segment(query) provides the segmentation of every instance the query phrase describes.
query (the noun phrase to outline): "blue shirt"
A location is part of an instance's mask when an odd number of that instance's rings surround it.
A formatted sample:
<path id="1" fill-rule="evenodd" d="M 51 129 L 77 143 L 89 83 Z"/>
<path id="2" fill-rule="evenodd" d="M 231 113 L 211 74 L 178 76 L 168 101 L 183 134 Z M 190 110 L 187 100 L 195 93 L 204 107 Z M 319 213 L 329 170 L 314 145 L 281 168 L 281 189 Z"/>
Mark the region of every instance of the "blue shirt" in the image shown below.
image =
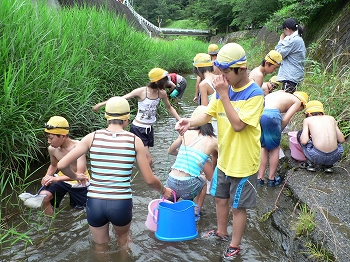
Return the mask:
<path id="1" fill-rule="evenodd" d="M 304 67 L 306 52 L 305 44 L 303 40 L 299 35 L 297 31 L 288 37 L 288 36 L 284 39 L 279 41 L 275 48 L 275 50 L 279 52 L 282 56 L 283 60 L 278 72 L 277 81 L 291 81 L 295 83 L 301 82 L 304 78 Z"/>

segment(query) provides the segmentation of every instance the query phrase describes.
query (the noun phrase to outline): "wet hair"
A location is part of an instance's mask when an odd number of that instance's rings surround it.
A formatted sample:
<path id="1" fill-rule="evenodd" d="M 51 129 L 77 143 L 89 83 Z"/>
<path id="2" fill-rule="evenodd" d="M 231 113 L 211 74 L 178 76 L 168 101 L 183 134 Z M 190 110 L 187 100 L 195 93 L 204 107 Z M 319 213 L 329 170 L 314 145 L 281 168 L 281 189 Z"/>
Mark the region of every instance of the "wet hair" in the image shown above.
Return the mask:
<path id="1" fill-rule="evenodd" d="M 46 136 L 51 135 L 53 135 L 59 137 L 63 136 L 64 135 L 59 134 L 54 134 L 47 132 L 45 132 Z M 68 137 L 69 137 L 69 134 L 67 134 L 64 136 Z"/>
<path id="2" fill-rule="evenodd" d="M 168 76 L 165 77 L 155 82 L 151 82 L 148 84 L 148 88 L 149 87 L 153 89 L 165 89 L 165 87 L 168 82 Z"/>
<path id="3" fill-rule="evenodd" d="M 108 126 L 109 124 L 122 125 L 124 122 L 125 121 L 127 120 L 116 119 L 111 119 L 113 120 L 108 120 Z"/>
<path id="4" fill-rule="evenodd" d="M 191 130 L 195 130 L 199 130 L 199 134 L 201 134 L 205 136 L 216 137 L 215 132 L 214 134 L 214 129 L 211 123 L 206 123 L 208 124 L 205 124 L 201 126 L 193 128 L 193 129 L 191 127 Z"/>

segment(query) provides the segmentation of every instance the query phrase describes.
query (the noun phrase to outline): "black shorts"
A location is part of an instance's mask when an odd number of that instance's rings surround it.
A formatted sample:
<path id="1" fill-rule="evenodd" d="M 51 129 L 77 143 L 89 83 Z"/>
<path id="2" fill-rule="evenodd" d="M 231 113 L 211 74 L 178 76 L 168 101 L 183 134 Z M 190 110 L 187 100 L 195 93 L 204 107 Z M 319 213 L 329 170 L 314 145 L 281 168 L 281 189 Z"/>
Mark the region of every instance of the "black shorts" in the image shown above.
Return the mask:
<path id="1" fill-rule="evenodd" d="M 140 127 L 133 124 L 131 124 L 130 128 L 130 132 L 134 134 L 140 138 L 145 146 L 152 147 L 154 146 L 154 131 L 153 126 L 151 126 L 148 128 Z"/>
<path id="2" fill-rule="evenodd" d="M 42 190 L 44 190 L 48 191 L 53 195 L 53 199 L 51 201 L 51 205 L 57 208 L 58 208 L 63 198 L 66 194 L 67 193 L 69 193 L 70 199 L 70 203 L 71 207 L 76 208 L 82 208 L 86 206 L 87 196 L 87 187 L 72 188 L 72 186 L 67 183 L 63 182 L 56 182 L 58 183 L 53 183 Z"/>
<path id="3" fill-rule="evenodd" d="M 131 222 L 132 218 L 132 211 L 133 203 L 132 199 L 109 200 L 94 198 L 89 197 L 87 201 L 86 211 L 88 224 L 93 227 L 100 227 L 106 225 L 109 221 L 115 226 L 123 226 L 127 225 Z"/>
<path id="4" fill-rule="evenodd" d="M 297 83 L 295 83 L 291 81 L 283 80 L 285 81 L 281 81 L 283 82 L 282 89 L 283 90 L 288 93 L 289 93 L 293 94 L 296 90 Z"/>

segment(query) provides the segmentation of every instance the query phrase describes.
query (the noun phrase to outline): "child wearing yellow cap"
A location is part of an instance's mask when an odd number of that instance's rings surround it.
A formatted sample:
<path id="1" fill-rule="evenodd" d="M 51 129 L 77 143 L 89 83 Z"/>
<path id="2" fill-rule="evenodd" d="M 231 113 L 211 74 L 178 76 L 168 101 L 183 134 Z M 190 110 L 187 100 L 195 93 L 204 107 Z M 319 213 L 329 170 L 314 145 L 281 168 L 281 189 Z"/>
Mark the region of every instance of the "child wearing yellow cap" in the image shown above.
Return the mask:
<path id="1" fill-rule="evenodd" d="M 177 155 L 176 160 L 172 167 L 166 182 L 166 185 L 175 191 L 177 198 L 191 200 L 195 199 L 198 209 L 196 212 L 196 218 L 200 218 L 200 211 L 203 204 L 207 189 L 206 179 L 211 180 L 215 166 L 217 161 L 218 147 L 217 139 L 212 125 L 210 120 L 210 122 L 201 126 L 189 130 L 182 136 L 179 135 L 177 139 L 172 143 L 167 152 L 172 155 Z M 207 106 L 198 106 L 192 114 L 192 117 L 205 112 L 206 112 Z M 212 161 L 208 160 L 212 157 Z"/>
<path id="2" fill-rule="evenodd" d="M 52 216 L 54 213 L 54 207 L 58 208 L 64 196 L 69 192 L 70 200 L 70 205 L 74 208 L 81 208 L 85 207 L 87 198 L 87 184 L 83 185 L 79 184 L 78 181 L 72 179 L 61 172 L 57 172 L 57 166 L 58 162 L 76 146 L 79 142 L 78 140 L 74 140 L 69 137 L 69 126 L 68 122 L 64 117 L 58 116 L 52 116 L 44 126 L 49 145 L 48 150 L 50 158 L 50 164 L 44 177 L 43 177 L 41 182 L 44 187 L 40 192 L 41 195 L 46 195 L 43 201 L 42 209 L 46 215 Z M 88 175 L 85 154 L 70 164 L 71 169 L 78 174 L 84 175 Z"/>
<path id="3" fill-rule="evenodd" d="M 321 165 L 324 171 L 329 173 L 334 172 L 332 168 L 335 162 L 340 160 L 344 151 L 341 143 L 345 142 L 344 136 L 338 127 L 335 119 L 331 116 L 324 114 L 324 108 L 322 102 L 313 99 L 306 104 L 305 113 L 306 118 L 303 121 L 303 129 L 299 131 L 297 137 L 300 144 L 307 159 L 307 161 L 300 166 L 305 168 L 309 171 L 315 171 L 315 165 Z"/>
<path id="4" fill-rule="evenodd" d="M 272 92 L 280 87 L 281 83 L 277 81 L 277 76 L 273 76 L 273 78 L 272 76 L 268 82 L 264 82 L 262 86 L 262 91 L 263 89 L 264 93 L 265 96 Z"/>
<path id="5" fill-rule="evenodd" d="M 133 205 L 131 183 L 131 177 L 134 165 L 136 160 L 143 177 L 147 184 L 162 194 L 164 198 L 169 198 L 172 194 L 171 189 L 164 187 L 158 178 L 153 173 L 148 163 L 142 140 L 134 134 L 125 130 L 129 123 L 130 111 L 129 103 L 125 98 L 119 97 L 113 97 L 106 102 L 105 116 L 108 124 L 107 128 L 98 130 L 87 135 L 64 157 L 58 162 L 58 168 L 75 180 L 76 174 L 70 169 L 70 164 L 88 152 L 90 156 L 92 177 L 89 188 L 86 212 L 88 222 L 95 243 L 99 252 L 108 250 L 100 250 L 105 248 L 108 249 L 108 244 L 110 240 L 109 231 L 109 225 L 112 224 L 119 248 L 123 248 L 130 240 L 130 227 L 132 219 L 132 209 Z"/>
<path id="6" fill-rule="evenodd" d="M 160 68 L 153 68 L 148 74 L 150 82 L 146 86 L 138 88 L 123 96 L 123 98 L 128 99 L 136 97 L 138 100 L 138 107 L 137 114 L 130 127 L 130 131 L 139 137 L 140 137 L 144 144 L 149 165 L 152 163 L 152 157 L 149 148 L 154 146 L 154 132 L 153 125 L 156 121 L 157 109 L 161 100 L 163 101 L 168 111 L 178 120 L 180 119 L 179 115 L 171 105 L 168 99 L 167 93 L 165 89 L 169 83 L 168 72 Z M 100 107 L 106 105 L 107 101 L 105 101 L 95 105 L 92 110 L 98 111 Z"/>
<path id="7" fill-rule="evenodd" d="M 260 166 L 258 174 L 258 185 L 264 185 L 264 176 L 268 161 L 269 163 L 269 173 L 267 186 L 273 187 L 282 183 L 282 178 L 279 176 L 275 176 L 278 164 L 282 131 L 287 125 L 295 113 L 303 110 L 308 100 L 308 95 L 304 92 L 300 92 L 298 91 L 293 94 L 288 93 L 282 90 L 281 90 L 265 95 L 265 106 L 264 111 L 260 120 L 260 123 L 262 131 L 260 140 L 261 142 L 261 157 Z"/>
<path id="8" fill-rule="evenodd" d="M 218 156 L 217 165 L 212 179 L 211 194 L 215 197 L 216 205 L 217 228 L 207 232 L 206 237 L 221 240 L 231 240 L 223 255 L 224 259 L 234 259 L 241 250 L 240 246 L 247 220 L 247 209 L 252 208 L 256 205 L 256 187 L 260 156 L 260 138 L 261 132 L 259 121 L 263 111 L 264 97 L 262 89 L 248 77 L 247 68 L 247 60 L 245 50 L 238 43 L 228 43 L 221 48 L 214 63 L 221 71 L 221 75 L 216 76 L 212 83 L 217 93 L 211 98 L 206 112 L 193 117 L 180 119 L 175 126 L 182 136 L 190 127 L 201 126 L 209 122 L 213 116 L 217 119 L 218 127 Z M 229 210 L 232 209 L 232 237 L 228 235 Z"/>
<path id="9" fill-rule="evenodd" d="M 254 68 L 249 74 L 249 78 L 253 80 L 261 87 L 262 87 L 264 79 L 265 74 L 270 74 L 274 72 L 279 68 L 282 61 L 282 57 L 280 53 L 274 50 L 271 50 L 265 57 L 261 62 L 259 66 Z"/>

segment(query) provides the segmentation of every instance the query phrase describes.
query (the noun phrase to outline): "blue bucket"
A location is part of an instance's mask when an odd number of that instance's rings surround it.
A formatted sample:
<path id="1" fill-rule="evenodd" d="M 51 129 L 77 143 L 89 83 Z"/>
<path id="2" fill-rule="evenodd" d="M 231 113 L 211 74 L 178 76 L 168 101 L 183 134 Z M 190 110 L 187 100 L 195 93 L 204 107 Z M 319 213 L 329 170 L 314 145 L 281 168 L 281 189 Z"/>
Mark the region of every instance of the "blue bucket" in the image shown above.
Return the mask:
<path id="1" fill-rule="evenodd" d="M 196 228 L 195 216 L 195 212 L 194 208 L 196 205 L 193 201 L 189 200 L 184 200 L 174 203 L 160 202 L 158 208 L 158 216 L 157 229 L 155 233 L 156 238 L 163 241 L 172 242 L 188 240 L 194 239 L 198 236 L 198 232 Z"/>

